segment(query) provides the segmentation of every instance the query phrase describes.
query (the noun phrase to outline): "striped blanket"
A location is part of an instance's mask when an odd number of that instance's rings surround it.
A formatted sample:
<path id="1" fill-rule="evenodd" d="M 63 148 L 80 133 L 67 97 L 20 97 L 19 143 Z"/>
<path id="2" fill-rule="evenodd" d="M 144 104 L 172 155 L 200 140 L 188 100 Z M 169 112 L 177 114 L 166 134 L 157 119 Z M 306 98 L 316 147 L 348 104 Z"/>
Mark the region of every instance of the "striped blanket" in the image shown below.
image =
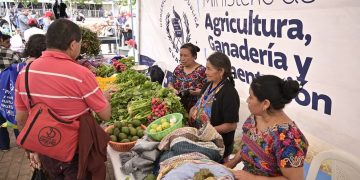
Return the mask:
<path id="1" fill-rule="evenodd" d="M 181 128 L 174 131 L 168 135 L 162 140 L 158 146 L 159 150 L 164 151 L 160 158 L 160 175 L 164 170 L 168 171 L 182 164 L 187 161 L 196 160 L 211 160 L 217 162 L 222 161 L 222 157 L 224 152 L 224 145 L 222 137 L 210 123 L 207 123 L 203 128 L 199 129 L 188 127 Z"/>

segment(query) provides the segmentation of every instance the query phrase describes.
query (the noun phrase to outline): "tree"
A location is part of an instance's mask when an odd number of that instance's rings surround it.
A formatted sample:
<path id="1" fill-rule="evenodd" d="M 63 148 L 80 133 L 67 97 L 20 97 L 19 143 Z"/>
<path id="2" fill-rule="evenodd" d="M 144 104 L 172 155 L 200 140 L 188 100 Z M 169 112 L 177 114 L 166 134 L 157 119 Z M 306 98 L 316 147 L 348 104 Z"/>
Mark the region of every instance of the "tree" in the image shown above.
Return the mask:
<path id="1" fill-rule="evenodd" d="M 128 6 L 129 4 L 128 5 L 128 0 L 119 0 L 117 3 L 118 5 L 123 6 Z M 132 5 L 135 5 L 136 4 L 136 0 L 131 0 Z"/>

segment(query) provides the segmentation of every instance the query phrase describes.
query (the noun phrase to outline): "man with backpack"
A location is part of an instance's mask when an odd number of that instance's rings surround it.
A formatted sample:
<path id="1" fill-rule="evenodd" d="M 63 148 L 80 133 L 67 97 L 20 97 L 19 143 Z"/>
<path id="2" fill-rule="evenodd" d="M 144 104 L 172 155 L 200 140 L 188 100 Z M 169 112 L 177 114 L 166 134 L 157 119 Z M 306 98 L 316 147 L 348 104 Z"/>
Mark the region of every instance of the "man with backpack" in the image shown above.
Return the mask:
<path id="1" fill-rule="evenodd" d="M 18 76 L 15 87 L 16 91 L 15 97 L 16 118 L 20 132 L 17 143 L 28 150 L 36 151 L 30 154 L 31 162 L 36 161 L 47 172 L 51 179 L 77 179 L 79 159 L 81 160 L 81 141 L 77 138 L 81 135 L 78 130 L 84 125 L 80 123 L 84 116 L 89 117 L 90 110 L 96 113 L 98 117 L 104 120 L 110 119 L 111 115 L 111 108 L 108 100 L 110 95 L 101 91 L 92 72 L 86 68 L 75 62 L 80 53 L 81 43 L 81 31 L 78 25 L 66 19 L 58 19 L 51 24 L 46 34 L 46 45 L 47 49 L 43 52 L 41 57 L 29 64 Z M 53 123 L 48 126 L 44 125 L 46 123 Z M 60 126 L 50 126 L 56 124 Z M 70 132 L 72 136 L 67 136 Z M 95 163 L 105 163 L 100 161 Z M 94 162 L 89 162 L 90 165 Z"/>

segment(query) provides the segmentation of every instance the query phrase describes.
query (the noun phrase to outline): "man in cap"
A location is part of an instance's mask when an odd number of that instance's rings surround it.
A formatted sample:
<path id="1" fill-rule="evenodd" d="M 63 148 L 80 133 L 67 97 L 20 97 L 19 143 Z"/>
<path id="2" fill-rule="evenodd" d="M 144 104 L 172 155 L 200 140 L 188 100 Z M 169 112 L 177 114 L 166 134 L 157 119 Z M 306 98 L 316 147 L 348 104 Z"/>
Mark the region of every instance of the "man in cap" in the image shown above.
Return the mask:
<path id="1" fill-rule="evenodd" d="M 45 33 L 42 29 L 38 28 L 38 24 L 36 19 L 29 19 L 28 24 L 31 27 L 25 31 L 24 34 L 24 39 L 26 43 L 32 35 L 37 34 L 45 34 Z"/>

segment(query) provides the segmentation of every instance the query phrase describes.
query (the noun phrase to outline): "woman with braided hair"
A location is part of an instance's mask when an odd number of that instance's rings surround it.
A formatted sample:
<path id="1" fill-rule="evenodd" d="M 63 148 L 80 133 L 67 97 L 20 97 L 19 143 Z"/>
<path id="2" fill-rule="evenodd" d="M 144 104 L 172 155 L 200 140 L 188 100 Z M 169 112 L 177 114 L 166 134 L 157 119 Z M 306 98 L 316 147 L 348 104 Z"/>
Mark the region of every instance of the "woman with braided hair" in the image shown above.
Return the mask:
<path id="1" fill-rule="evenodd" d="M 189 125 L 198 128 L 200 128 L 209 121 L 213 127 L 214 126 L 217 131 L 223 138 L 225 147 L 225 151 L 223 156 L 225 161 L 227 161 L 228 157 L 231 153 L 233 148 L 235 131 L 237 127 L 237 123 L 239 120 L 239 109 L 240 103 L 239 96 L 237 92 L 231 72 L 231 64 L 229 58 L 224 54 L 220 52 L 216 52 L 209 56 L 207 60 L 205 73 L 207 78 L 208 83 L 204 87 L 201 92 L 201 98 L 197 102 L 195 106 L 191 109 L 190 114 Z"/>

